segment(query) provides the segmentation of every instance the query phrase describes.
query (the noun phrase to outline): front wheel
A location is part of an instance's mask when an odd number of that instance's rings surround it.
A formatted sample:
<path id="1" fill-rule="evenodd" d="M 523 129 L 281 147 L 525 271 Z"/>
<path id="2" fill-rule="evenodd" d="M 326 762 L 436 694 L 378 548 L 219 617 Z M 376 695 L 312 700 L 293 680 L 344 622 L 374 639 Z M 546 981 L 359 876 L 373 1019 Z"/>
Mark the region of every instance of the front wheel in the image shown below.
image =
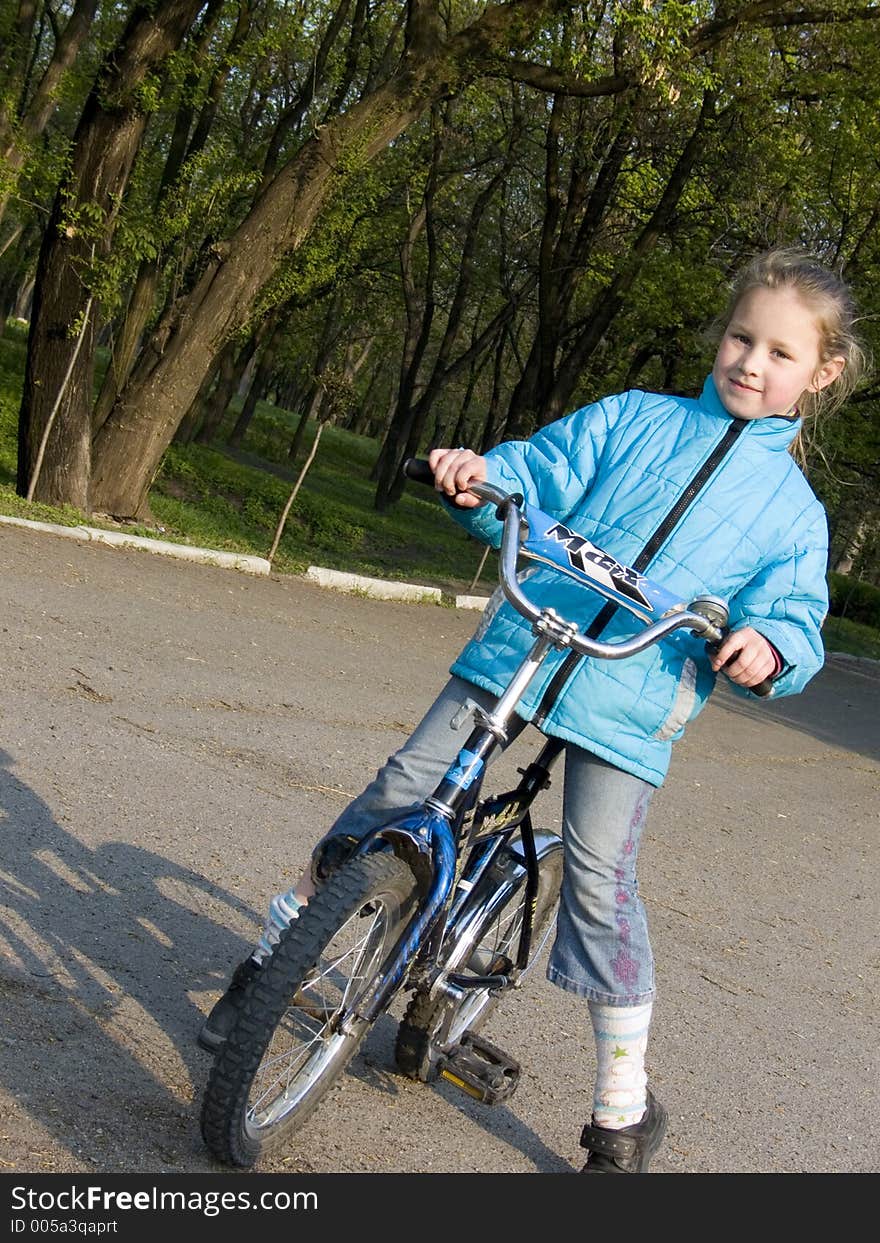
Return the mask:
<path id="1" fill-rule="evenodd" d="M 249 1167 L 280 1146 L 313 1110 L 354 1055 L 370 1026 L 361 1020 L 338 1030 L 337 1017 L 364 997 L 380 973 L 413 910 L 417 895 L 416 879 L 403 861 L 383 852 L 358 858 L 340 868 L 285 932 L 270 959 L 248 987 L 238 1019 L 217 1056 L 205 1092 L 201 1123 L 203 1139 L 214 1156 L 228 1164 Z"/>
<path id="2" fill-rule="evenodd" d="M 446 960 L 447 970 L 479 976 L 507 972 L 515 962 L 525 909 L 526 870 L 516 840 L 500 852 L 483 881 L 474 892 L 473 901 L 458 920 L 459 930 Z M 463 990 L 459 998 L 417 990 L 398 1028 L 395 1056 L 398 1069 L 409 1077 L 430 1083 L 438 1073 L 444 1051 L 458 1044 L 466 1031 L 476 1032 L 482 1027 L 499 1001 L 499 991 L 476 987 Z M 538 854 L 539 877 L 528 970 L 537 957 L 552 928 L 557 910 L 563 867 L 563 850 L 560 838 L 545 837 Z"/>

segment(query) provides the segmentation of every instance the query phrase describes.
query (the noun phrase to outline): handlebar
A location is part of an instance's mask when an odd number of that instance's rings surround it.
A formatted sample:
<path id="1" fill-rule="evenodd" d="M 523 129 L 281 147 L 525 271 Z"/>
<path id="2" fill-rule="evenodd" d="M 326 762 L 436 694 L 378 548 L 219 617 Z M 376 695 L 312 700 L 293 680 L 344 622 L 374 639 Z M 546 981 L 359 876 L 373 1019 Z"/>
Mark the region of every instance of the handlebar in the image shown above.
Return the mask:
<path id="1" fill-rule="evenodd" d="M 583 656 L 610 660 L 623 659 L 637 654 L 677 630 L 684 628 L 705 639 L 710 650 L 719 646 L 728 633 L 726 605 L 712 597 L 699 597 L 688 605 L 676 600 L 658 620 L 648 625 L 631 639 L 606 644 L 580 633 L 574 623 L 565 622 L 551 609 L 539 609 L 522 591 L 517 576 L 517 562 L 529 530 L 529 524 L 522 511 L 523 498 L 517 494 L 509 494 L 486 482 L 475 482 L 467 489 L 477 498 L 496 507 L 497 516 L 503 523 L 499 560 L 499 576 L 504 596 L 515 609 L 531 623 L 535 633 L 546 635 L 559 646 L 567 647 Z M 426 460 L 411 458 L 404 462 L 403 471 L 407 478 L 427 486 L 434 487 L 434 475 Z M 610 562 L 626 577 L 646 582 L 641 576 L 590 545 L 592 563 Z M 576 577 L 613 602 L 629 607 L 626 601 L 606 590 L 588 574 L 580 573 Z M 749 689 L 761 698 L 772 692 L 772 680 L 766 679 Z M 641 617 L 642 613 L 630 606 L 630 611 Z"/>

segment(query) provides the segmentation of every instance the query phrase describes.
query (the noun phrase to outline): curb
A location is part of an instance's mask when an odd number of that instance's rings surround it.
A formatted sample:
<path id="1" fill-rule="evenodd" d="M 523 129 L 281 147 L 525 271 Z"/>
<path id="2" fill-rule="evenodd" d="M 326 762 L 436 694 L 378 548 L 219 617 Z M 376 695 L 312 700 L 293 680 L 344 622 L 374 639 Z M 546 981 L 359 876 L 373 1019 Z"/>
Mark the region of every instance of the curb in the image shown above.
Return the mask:
<path id="1" fill-rule="evenodd" d="M 489 603 L 489 597 L 480 597 L 468 595 L 456 595 L 454 598 L 455 602 L 455 606 L 459 608 L 483 611 Z"/>
<path id="2" fill-rule="evenodd" d="M 360 575 L 313 566 L 309 566 L 303 577 L 322 586 L 345 592 L 363 594 L 372 598 L 436 603 L 451 602 L 456 608 L 484 610 L 489 598 L 464 595 L 447 596 L 438 588 L 370 578 Z"/>
<path id="3" fill-rule="evenodd" d="M 262 576 L 271 574 L 271 562 L 257 556 L 219 551 L 84 526 L 72 527 L 0 515 L 0 523 L 39 531 L 81 541 L 102 543 L 112 546 L 134 548 L 189 561 L 198 562 Z M 373 598 L 425 603 L 452 603 L 456 608 L 483 611 L 490 598 L 464 594 L 449 596 L 437 588 L 371 578 L 310 565 L 302 577 L 320 586 L 345 592 L 363 594 Z M 827 651 L 825 657 L 851 666 L 854 671 L 875 677 L 880 662 L 868 657 L 856 657 L 847 653 Z"/>
<path id="4" fill-rule="evenodd" d="M 271 562 L 257 556 L 219 551 L 84 526 L 72 527 L 0 515 L 0 523 L 39 531 L 81 541 L 103 543 L 111 546 L 135 548 L 180 559 L 228 568 L 266 577 L 271 573 Z M 463 594 L 450 597 L 436 588 L 365 577 L 360 575 L 313 566 L 309 566 L 302 577 L 320 586 L 345 592 L 363 594 L 373 598 L 437 604 L 447 601 L 457 608 L 483 611 L 490 598 Z M 857 657 L 843 652 L 825 651 L 826 659 L 833 659 L 869 676 L 876 676 L 875 671 L 880 662 L 868 657 Z"/>
<path id="5" fill-rule="evenodd" d="M 867 677 L 876 678 L 880 677 L 880 660 L 865 656 L 858 656 L 848 653 L 828 650 L 825 654 L 826 658 L 854 673 Z"/>
<path id="6" fill-rule="evenodd" d="M 74 527 L 0 515 L 0 523 L 38 531 L 80 541 L 100 543 L 116 547 L 133 548 L 188 561 L 207 564 L 262 576 L 271 574 L 271 563 L 266 559 L 255 556 L 208 549 L 80 525 Z M 351 593 L 360 593 L 372 598 L 421 602 L 441 603 L 448 599 L 457 608 L 483 610 L 488 602 L 488 598 L 466 595 L 446 596 L 437 588 L 378 579 L 309 565 L 303 578 L 320 586 Z"/>
<path id="7" fill-rule="evenodd" d="M 309 566 L 303 577 L 322 586 L 350 593 L 361 593 L 374 598 L 391 599 L 419 602 L 441 602 L 442 594 L 439 588 L 420 586 L 364 577 L 359 575 L 313 566 Z"/>
<path id="8" fill-rule="evenodd" d="M 0 523 L 22 527 L 76 540 L 146 550 L 157 554 L 234 569 L 257 575 L 269 575 L 271 568 L 269 561 L 255 556 L 206 549 L 112 531 L 84 526 L 71 527 L 0 515 Z"/>

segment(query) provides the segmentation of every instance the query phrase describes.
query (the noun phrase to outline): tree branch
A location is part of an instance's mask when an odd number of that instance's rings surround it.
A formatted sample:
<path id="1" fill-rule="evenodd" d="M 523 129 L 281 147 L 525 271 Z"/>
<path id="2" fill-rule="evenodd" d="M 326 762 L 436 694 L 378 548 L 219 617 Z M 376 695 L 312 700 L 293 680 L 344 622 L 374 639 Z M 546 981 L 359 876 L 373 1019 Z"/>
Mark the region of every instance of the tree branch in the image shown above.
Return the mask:
<path id="1" fill-rule="evenodd" d="M 769 29 L 880 19 L 880 5 L 868 4 L 844 13 L 835 7 L 780 11 L 778 0 L 756 0 L 756 2 L 725 18 L 706 23 L 694 31 L 687 42 L 691 52 L 698 55 L 716 46 L 738 29 L 744 26 Z M 496 72 L 487 75 L 519 81 L 539 91 L 585 98 L 620 94 L 637 85 L 636 77 L 624 74 L 605 75 L 591 80 L 584 80 L 557 68 L 516 59 L 505 59 Z"/>
<path id="2" fill-rule="evenodd" d="M 838 7 L 803 9 L 780 13 L 777 0 L 760 0 L 729 16 L 706 24 L 693 34 L 689 42 L 694 52 L 701 52 L 715 46 L 734 30 L 743 26 L 751 26 L 759 28 L 784 28 L 806 25 L 838 24 L 880 18 L 880 6 L 869 4 L 844 14 Z"/>
<path id="3" fill-rule="evenodd" d="M 608 75 L 590 80 L 574 78 L 561 71 L 550 67 L 519 60 L 506 60 L 495 76 L 519 81 L 545 93 L 564 94 L 584 98 L 617 94 L 627 90 L 635 84 L 632 78 L 622 75 Z"/>

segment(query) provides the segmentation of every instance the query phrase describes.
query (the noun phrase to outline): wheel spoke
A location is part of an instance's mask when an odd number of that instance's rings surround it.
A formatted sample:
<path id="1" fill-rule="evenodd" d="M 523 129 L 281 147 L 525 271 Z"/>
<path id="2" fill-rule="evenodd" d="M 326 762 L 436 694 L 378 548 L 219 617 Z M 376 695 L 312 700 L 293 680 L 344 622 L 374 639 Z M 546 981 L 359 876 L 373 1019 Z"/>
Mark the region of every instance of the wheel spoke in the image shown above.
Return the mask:
<path id="1" fill-rule="evenodd" d="M 378 958 L 385 945 L 391 919 L 387 906 L 373 899 L 369 920 L 365 923 L 361 910 L 356 912 L 336 933 L 313 972 L 307 976 L 273 1035 L 268 1049 L 255 1074 L 247 1112 L 249 1123 L 257 1128 L 271 1125 L 321 1074 L 344 1037 L 332 1030 L 332 1020 L 352 1003 L 372 977 Z"/>
<path id="2" fill-rule="evenodd" d="M 247 1167 L 275 1148 L 307 1117 L 352 1058 L 370 1026 L 357 1013 L 360 1001 L 373 989 L 388 954 L 418 900 L 418 887 L 411 869 L 401 860 L 385 852 L 354 859 L 342 866 L 310 901 L 291 936 L 282 939 L 248 995 L 240 1017 L 217 1055 L 206 1088 L 201 1120 L 202 1134 L 211 1152 L 220 1160 Z M 345 1011 L 352 1016 L 342 1031 L 339 1021 Z"/>

